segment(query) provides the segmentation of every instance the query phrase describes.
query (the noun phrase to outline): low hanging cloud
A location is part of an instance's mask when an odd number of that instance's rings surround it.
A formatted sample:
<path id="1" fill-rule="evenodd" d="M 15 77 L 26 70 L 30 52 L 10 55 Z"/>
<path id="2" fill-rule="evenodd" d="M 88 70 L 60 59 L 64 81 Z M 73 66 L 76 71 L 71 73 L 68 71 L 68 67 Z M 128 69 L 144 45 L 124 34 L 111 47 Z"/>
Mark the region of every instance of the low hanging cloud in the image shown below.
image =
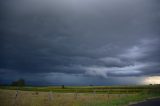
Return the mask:
<path id="1" fill-rule="evenodd" d="M 157 75 L 158 72 L 159 74 L 159 70 L 158 66 L 160 66 L 159 61 L 159 59 L 157 56 L 158 60 L 158 61 L 156 60 L 153 61 L 152 58 L 154 58 L 154 53 L 157 53 L 159 50 L 158 45 L 159 47 L 159 39 L 145 39 L 141 41 L 140 41 L 139 45 L 134 46 L 126 50 L 125 51 L 123 54 L 119 54 L 118 56 L 114 57 L 107 57 L 99 59 L 101 61 L 102 61 L 108 65 L 110 66 L 94 66 L 88 67 L 86 68 L 86 72 L 85 74 L 89 75 L 106 77 L 111 76 L 135 76 L 152 75 Z"/>
<path id="2" fill-rule="evenodd" d="M 22 76 L 29 79 L 30 74 L 36 76 L 39 80 L 47 75 L 51 78 L 50 74 L 61 78 L 64 76 L 73 76 L 80 75 L 89 79 L 98 80 L 95 78 L 101 77 L 105 78 L 116 77 L 145 76 L 156 75 L 160 73 L 159 65 L 160 61 L 160 35 L 160 27 L 159 23 L 160 19 L 159 11 L 160 13 L 159 0 L 133 0 L 135 1 L 127 0 L 51 0 L 0 0 L 2 11 L 0 21 L 0 44 L 0 80 L 7 80 L 12 74 L 17 78 Z M 82 77 L 77 77 L 82 80 Z"/>

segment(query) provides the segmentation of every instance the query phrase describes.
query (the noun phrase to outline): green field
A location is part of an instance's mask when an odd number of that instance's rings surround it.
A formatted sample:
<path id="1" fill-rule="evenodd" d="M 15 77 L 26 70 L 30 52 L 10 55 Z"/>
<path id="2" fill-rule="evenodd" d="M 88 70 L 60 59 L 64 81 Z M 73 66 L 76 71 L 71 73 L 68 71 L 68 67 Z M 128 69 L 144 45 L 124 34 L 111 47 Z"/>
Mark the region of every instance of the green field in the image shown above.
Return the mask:
<path id="1" fill-rule="evenodd" d="M 0 106 L 125 106 L 132 102 L 139 101 L 141 101 L 148 98 L 155 97 L 159 97 L 160 95 L 160 86 L 158 85 L 151 85 L 149 86 L 65 86 L 64 88 L 60 86 L 39 87 L 22 87 L 2 86 L 0 88 Z"/>

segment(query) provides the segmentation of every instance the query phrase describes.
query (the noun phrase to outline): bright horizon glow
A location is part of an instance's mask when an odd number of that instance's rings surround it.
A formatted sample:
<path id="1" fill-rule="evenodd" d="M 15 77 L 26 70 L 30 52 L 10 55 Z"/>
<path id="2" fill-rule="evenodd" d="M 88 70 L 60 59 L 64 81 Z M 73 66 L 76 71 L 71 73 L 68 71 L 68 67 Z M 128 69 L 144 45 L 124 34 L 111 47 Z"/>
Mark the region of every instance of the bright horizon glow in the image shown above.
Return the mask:
<path id="1" fill-rule="evenodd" d="M 153 77 L 149 77 L 144 80 L 144 83 L 147 84 L 160 84 L 160 76 L 151 76 Z"/>

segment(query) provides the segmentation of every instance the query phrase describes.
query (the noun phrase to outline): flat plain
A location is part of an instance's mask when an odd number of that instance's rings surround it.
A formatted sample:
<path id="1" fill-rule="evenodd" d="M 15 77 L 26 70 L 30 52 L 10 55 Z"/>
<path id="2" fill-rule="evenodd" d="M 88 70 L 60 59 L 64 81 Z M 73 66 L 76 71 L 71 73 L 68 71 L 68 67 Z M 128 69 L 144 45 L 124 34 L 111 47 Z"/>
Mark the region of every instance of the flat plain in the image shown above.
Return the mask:
<path id="1" fill-rule="evenodd" d="M 117 87 L 107 86 L 70 86 L 63 88 L 61 86 L 41 87 L 21 87 L 1 86 L 0 89 L 0 106 L 125 106 L 130 104 L 131 103 L 144 100 L 148 98 L 154 97 L 158 97 L 160 96 L 159 85 L 155 85 L 157 86 L 151 85 L 153 86 L 115 86 Z"/>

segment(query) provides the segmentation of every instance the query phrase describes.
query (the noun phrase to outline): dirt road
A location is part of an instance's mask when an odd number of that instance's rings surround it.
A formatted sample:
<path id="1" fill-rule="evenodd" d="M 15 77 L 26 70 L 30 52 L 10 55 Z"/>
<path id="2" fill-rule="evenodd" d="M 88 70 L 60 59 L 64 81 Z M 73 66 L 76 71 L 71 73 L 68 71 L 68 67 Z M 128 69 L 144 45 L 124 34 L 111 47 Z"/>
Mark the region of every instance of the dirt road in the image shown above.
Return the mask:
<path id="1" fill-rule="evenodd" d="M 160 106 L 160 98 L 155 98 L 157 99 L 151 99 L 137 104 L 131 105 L 129 106 Z"/>

